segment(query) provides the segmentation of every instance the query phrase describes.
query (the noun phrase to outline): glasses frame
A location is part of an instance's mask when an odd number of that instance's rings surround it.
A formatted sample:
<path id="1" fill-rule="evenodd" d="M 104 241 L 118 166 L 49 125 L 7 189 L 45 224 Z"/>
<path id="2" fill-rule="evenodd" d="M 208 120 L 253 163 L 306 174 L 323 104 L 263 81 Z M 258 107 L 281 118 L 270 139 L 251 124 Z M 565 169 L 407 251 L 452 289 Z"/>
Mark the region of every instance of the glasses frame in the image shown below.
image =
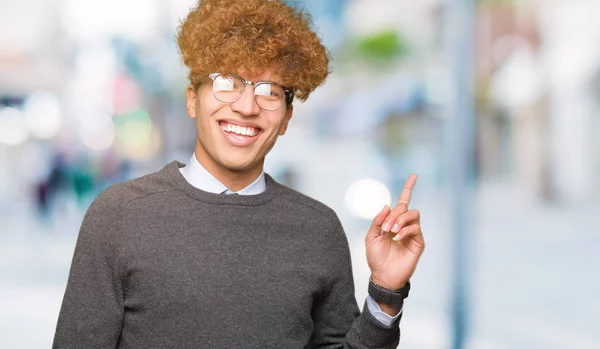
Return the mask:
<path id="1" fill-rule="evenodd" d="M 266 109 L 260 106 L 256 100 L 257 96 L 258 95 L 254 94 L 255 103 L 262 109 L 268 111 L 275 111 L 280 109 L 284 102 L 289 106 L 293 101 L 294 96 L 293 91 L 291 87 L 284 86 L 275 82 L 271 81 L 256 81 L 254 82 L 246 80 L 240 76 L 233 74 L 212 73 L 207 76 L 213 81 L 219 76 L 239 78 L 243 83 L 243 88 L 241 93 L 237 99 L 231 102 L 226 102 L 221 100 L 217 97 L 213 87 L 212 91 L 214 98 L 223 103 L 234 103 L 238 101 L 242 96 L 245 91 L 245 87 L 248 85 L 252 85 L 255 89 L 253 90 L 256 91 L 256 87 L 262 84 L 272 84 L 281 87 L 284 91 L 284 98 L 279 106 L 275 109 Z"/>

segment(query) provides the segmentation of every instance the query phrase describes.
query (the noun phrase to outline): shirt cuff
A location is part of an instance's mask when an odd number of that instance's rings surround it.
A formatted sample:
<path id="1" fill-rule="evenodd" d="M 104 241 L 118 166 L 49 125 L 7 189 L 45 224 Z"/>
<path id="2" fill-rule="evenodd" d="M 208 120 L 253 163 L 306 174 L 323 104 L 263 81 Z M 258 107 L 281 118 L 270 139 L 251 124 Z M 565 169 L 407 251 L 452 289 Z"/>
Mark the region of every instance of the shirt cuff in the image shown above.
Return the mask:
<path id="1" fill-rule="evenodd" d="M 376 301 L 369 295 L 367 298 L 367 306 L 370 313 L 382 324 L 388 327 L 390 327 L 395 320 L 402 314 L 403 310 L 403 305 L 402 307 L 397 315 L 393 316 L 393 317 L 382 311 Z"/>

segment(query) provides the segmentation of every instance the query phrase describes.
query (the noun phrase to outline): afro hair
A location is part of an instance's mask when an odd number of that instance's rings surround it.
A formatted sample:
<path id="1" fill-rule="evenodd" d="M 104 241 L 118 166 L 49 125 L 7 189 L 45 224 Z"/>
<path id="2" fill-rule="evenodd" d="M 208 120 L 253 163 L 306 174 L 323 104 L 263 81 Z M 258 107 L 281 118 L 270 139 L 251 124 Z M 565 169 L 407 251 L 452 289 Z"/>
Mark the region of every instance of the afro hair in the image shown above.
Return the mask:
<path id="1" fill-rule="evenodd" d="M 329 73 L 329 55 L 316 33 L 311 29 L 312 23 L 310 15 L 279 0 L 200 0 L 178 27 L 177 39 L 183 62 L 190 70 L 189 79 L 191 84 L 196 85 L 206 82 L 209 74 L 214 72 L 235 73 L 241 68 L 253 75 L 260 75 L 267 69 L 275 69 L 281 84 L 292 88 L 295 96 L 303 101 L 325 80 Z"/>

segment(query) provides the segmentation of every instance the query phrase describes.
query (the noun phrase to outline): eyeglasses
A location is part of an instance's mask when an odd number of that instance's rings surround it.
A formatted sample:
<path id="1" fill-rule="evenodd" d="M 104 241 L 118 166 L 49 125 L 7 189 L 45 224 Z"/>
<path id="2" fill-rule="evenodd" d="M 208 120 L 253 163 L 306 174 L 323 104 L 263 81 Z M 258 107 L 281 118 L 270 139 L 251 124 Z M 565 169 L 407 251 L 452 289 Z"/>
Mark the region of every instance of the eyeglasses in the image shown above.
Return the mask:
<path id="1" fill-rule="evenodd" d="M 268 111 L 274 111 L 280 109 L 285 101 L 288 105 L 292 103 L 293 99 L 292 88 L 282 86 L 274 82 L 268 81 L 251 82 L 245 80 L 239 76 L 232 74 L 227 74 L 213 73 L 208 76 L 213 82 L 213 94 L 216 99 L 225 103 L 233 103 L 240 99 L 244 92 L 246 85 L 254 85 L 254 98 L 258 106 L 262 109 Z"/>

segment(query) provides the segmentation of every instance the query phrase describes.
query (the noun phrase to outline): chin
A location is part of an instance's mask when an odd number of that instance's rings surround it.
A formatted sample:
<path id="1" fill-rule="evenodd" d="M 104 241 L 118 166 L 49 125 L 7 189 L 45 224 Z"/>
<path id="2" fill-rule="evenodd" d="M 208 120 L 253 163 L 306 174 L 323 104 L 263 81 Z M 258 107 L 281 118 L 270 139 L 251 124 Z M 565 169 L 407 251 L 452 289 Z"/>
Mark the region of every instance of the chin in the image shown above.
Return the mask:
<path id="1" fill-rule="evenodd" d="M 247 171 L 256 168 L 261 162 L 254 159 L 250 160 L 251 161 L 245 160 L 247 161 L 235 159 L 224 159 L 224 161 L 220 161 L 220 165 L 228 169 L 228 170 L 240 172 Z"/>

